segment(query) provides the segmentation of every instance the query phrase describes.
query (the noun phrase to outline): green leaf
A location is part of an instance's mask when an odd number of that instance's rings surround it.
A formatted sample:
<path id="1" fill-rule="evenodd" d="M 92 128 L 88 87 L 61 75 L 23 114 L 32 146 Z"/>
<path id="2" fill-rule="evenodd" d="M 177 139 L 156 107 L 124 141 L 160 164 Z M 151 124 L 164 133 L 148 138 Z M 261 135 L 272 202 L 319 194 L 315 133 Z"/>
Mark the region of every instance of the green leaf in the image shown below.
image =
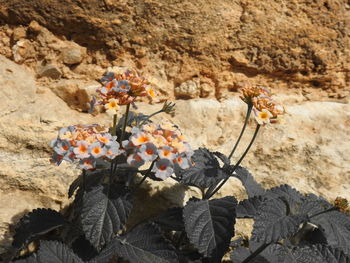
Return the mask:
<path id="1" fill-rule="evenodd" d="M 156 217 L 151 221 L 153 221 L 157 224 L 166 229 L 170 231 L 180 231 L 184 230 L 183 213 L 183 208 L 179 207 L 173 207 L 175 208 L 170 208 L 167 210 L 161 213 Z"/>
<path id="2" fill-rule="evenodd" d="M 232 176 L 237 178 L 241 181 L 247 192 L 248 196 L 248 197 L 252 197 L 256 196 L 263 195 L 265 194 L 265 190 L 261 185 L 256 182 L 254 178 L 249 172 L 247 169 L 240 166 L 238 166 L 235 171 L 235 172 Z"/>
<path id="3" fill-rule="evenodd" d="M 129 191 L 123 186 L 113 184 L 111 185 L 99 185 L 93 188 L 89 192 L 85 192 L 82 203 L 81 217 L 80 221 L 87 240 L 98 250 L 99 250 L 115 237 L 113 236 L 120 230 L 121 230 L 127 219 L 132 208 L 131 195 Z"/>
<path id="4" fill-rule="evenodd" d="M 252 236 L 253 241 L 262 242 L 267 244 L 281 240 L 292 236 L 298 231 L 299 227 L 303 222 L 307 221 L 307 216 L 299 214 L 290 214 L 289 204 L 282 200 L 281 196 L 280 198 L 272 199 L 265 201 L 259 208 L 257 215 L 255 218 L 254 226 Z"/>
<path id="5" fill-rule="evenodd" d="M 61 214 L 54 210 L 50 209 L 38 208 L 40 209 L 36 209 L 22 217 L 16 229 L 12 245 L 18 251 L 35 239 L 37 237 L 44 234 L 49 232 L 65 224 L 66 222 L 64 218 Z"/>
<path id="6" fill-rule="evenodd" d="M 114 256 L 117 255 L 133 263 L 174 263 L 178 262 L 178 258 L 174 248 L 170 244 L 168 241 L 163 238 L 158 227 L 154 224 L 144 224 L 136 227 L 124 236 L 117 237 L 108 244 L 94 260 L 94 262 L 101 263 L 105 263 Z"/>
<path id="7" fill-rule="evenodd" d="M 73 251 L 64 244 L 56 241 L 41 241 L 40 243 L 40 247 L 38 253 L 38 257 L 40 261 L 40 262 L 51 263 L 83 263 L 83 262 L 78 256 L 73 253 Z"/>
<path id="8" fill-rule="evenodd" d="M 237 212 L 237 218 L 254 218 L 256 215 L 260 206 L 263 202 L 263 198 L 260 196 L 255 196 L 241 201 L 238 205 L 236 210 Z"/>
<path id="9" fill-rule="evenodd" d="M 45 262 L 41 262 L 37 256 L 37 254 L 32 254 L 23 258 L 18 259 L 14 261 L 11 261 L 11 263 L 43 263 Z"/>
<path id="10" fill-rule="evenodd" d="M 296 248 L 293 252 L 294 262 L 301 263 L 350 263 L 350 258 L 343 253 L 342 251 L 323 244 L 316 244 L 318 245 L 300 247 Z"/>
<path id="11" fill-rule="evenodd" d="M 180 169 L 175 171 L 177 176 L 180 178 L 182 183 L 187 185 L 194 186 L 202 188 L 207 188 L 217 183 L 228 176 L 225 172 L 225 170 L 221 168 L 219 163 L 214 154 L 205 148 L 200 148 L 195 150 L 191 160 L 195 163 L 193 166 L 187 169 Z"/>
<path id="12" fill-rule="evenodd" d="M 229 247 L 230 240 L 233 235 L 235 222 L 237 201 L 234 197 L 226 197 L 219 199 L 194 201 L 189 201 L 184 208 L 183 216 L 185 224 L 185 230 L 190 241 L 204 257 L 212 258 L 212 262 L 219 262 Z"/>

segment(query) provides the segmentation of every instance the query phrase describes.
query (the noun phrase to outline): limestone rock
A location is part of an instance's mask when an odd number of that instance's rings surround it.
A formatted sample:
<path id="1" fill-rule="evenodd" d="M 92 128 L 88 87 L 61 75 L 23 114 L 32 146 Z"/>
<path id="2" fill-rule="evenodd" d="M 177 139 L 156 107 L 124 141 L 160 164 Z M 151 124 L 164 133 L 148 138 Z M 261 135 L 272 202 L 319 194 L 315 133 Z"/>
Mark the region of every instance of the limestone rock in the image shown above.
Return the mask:
<path id="1" fill-rule="evenodd" d="M 82 48 L 77 45 L 74 45 L 65 47 L 61 50 L 62 62 L 69 65 L 78 64 L 83 60 L 86 55 L 86 48 Z"/>
<path id="2" fill-rule="evenodd" d="M 76 109 L 80 111 L 84 111 L 86 112 L 90 109 L 90 104 L 89 104 L 92 99 L 92 94 L 94 94 L 96 90 L 100 85 L 98 82 L 91 81 L 71 80 L 60 80 L 59 82 L 51 86 L 51 90 L 59 97 L 69 105 L 72 109 Z"/>
<path id="3" fill-rule="evenodd" d="M 33 58 L 34 50 L 34 48 L 32 44 L 29 40 L 25 39 L 22 39 L 18 41 L 17 42 L 12 48 L 13 57 L 15 62 L 20 64 L 29 58 Z"/>
<path id="4" fill-rule="evenodd" d="M 190 80 L 183 83 L 182 83 L 177 87 L 175 87 L 175 94 L 176 98 L 181 99 L 186 99 L 195 98 L 199 97 L 200 93 L 200 86 L 198 81 L 197 81 Z"/>
<path id="5" fill-rule="evenodd" d="M 276 86 L 280 89 L 288 90 L 292 88 L 312 88 L 317 99 L 330 97 L 339 101 L 349 94 L 349 22 L 348 18 L 350 10 L 345 2 L 340 0 L 307 2 L 298 0 L 292 2 L 284 0 L 263 2 L 251 0 L 241 1 L 220 0 L 213 2 L 202 0 L 196 0 L 173 2 L 157 0 L 151 0 L 146 2 L 124 1 L 116 5 L 107 0 L 103 5 L 97 0 L 79 2 L 51 0 L 49 6 L 45 0 L 24 1 L 20 0 L 3 2 L 0 14 L 0 20 L 6 23 L 25 26 L 35 20 L 43 27 L 36 40 L 40 43 L 39 47 L 44 58 L 54 49 L 62 47 L 63 37 L 89 49 L 90 60 L 104 69 L 115 62 L 123 66 L 125 61 L 134 61 L 136 67 L 145 72 L 154 72 L 164 70 L 166 78 L 174 88 L 188 80 L 205 77 L 210 78 L 214 84 L 213 89 L 218 97 L 225 97 L 226 88 L 236 90 L 235 79 L 242 74 L 258 85 Z M 45 27 L 54 35 L 43 38 Z M 221 78 L 222 74 L 228 74 L 227 81 Z M 79 58 L 70 62 L 82 63 Z M 59 40 L 55 35 L 63 36 Z"/>
<path id="6" fill-rule="evenodd" d="M 46 77 L 54 79 L 58 79 L 60 78 L 62 74 L 60 70 L 59 70 L 57 66 L 51 64 L 47 64 L 49 65 L 40 66 L 38 70 L 38 76 L 41 77 Z"/>
<path id="7" fill-rule="evenodd" d="M 17 41 L 26 37 L 26 29 L 23 27 L 20 27 L 16 28 L 13 32 L 13 33 L 12 37 L 13 41 Z"/>
<path id="8" fill-rule="evenodd" d="M 19 66 L 13 62 L 0 55 L 0 95 L 1 99 L 0 108 L 0 117 L 4 116 L 10 113 L 26 107 L 34 101 L 34 96 L 36 91 L 34 79 L 32 75 L 22 67 Z"/>

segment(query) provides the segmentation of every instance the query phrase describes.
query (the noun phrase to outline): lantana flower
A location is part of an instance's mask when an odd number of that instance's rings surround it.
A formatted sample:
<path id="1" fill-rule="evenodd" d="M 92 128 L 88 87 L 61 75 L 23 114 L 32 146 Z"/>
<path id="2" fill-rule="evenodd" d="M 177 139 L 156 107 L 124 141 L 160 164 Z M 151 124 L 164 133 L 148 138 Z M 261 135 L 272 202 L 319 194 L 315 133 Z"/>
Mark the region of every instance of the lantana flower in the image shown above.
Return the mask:
<path id="1" fill-rule="evenodd" d="M 255 118 L 258 124 L 263 125 L 270 123 L 277 123 L 280 116 L 284 114 L 285 110 L 284 110 L 283 106 L 277 103 L 272 99 L 270 90 L 264 87 L 250 87 L 248 88 L 243 88 L 241 91 L 242 95 L 240 97 L 243 101 L 247 103 L 251 107 L 252 107 Z"/>
<path id="2" fill-rule="evenodd" d="M 91 125 L 80 125 L 70 126 L 66 128 L 62 128 L 59 132 L 57 138 L 51 141 L 51 146 L 54 150 L 54 152 L 50 162 L 60 165 L 63 160 L 70 162 L 78 159 L 80 168 L 87 170 L 95 168 L 96 159 L 100 158 L 104 158 L 112 159 L 123 152 L 120 148 L 120 144 L 116 141 L 117 137 L 108 133 L 108 129 L 96 124 Z"/>
<path id="3" fill-rule="evenodd" d="M 132 70 L 127 70 L 121 74 L 117 74 L 113 72 L 109 72 L 100 80 L 104 85 L 96 90 L 98 98 L 94 98 L 91 103 L 93 108 L 93 105 L 103 105 L 107 113 L 112 114 L 116 114 L 119 106 L 117 105 L 126 105 L 134 102 L 137 97 L 142 97 L 147 96 L 152 99 L 155 98 L 156 94 L 155 90 L 149 85 L 149 81 L 145 78 L 139 75 L 136 71 Z"/>
<path id="4" fill-rule="evenodd" d="M 154 161 L 155 162 L 152 170 L 157 178 L 164 179 L 168 178 L 173 173 L 174 169 L 180 168 L 185 169 L 190 167 L 191 163 L 191 158 L 193 152 L 190 146 L 186 141 L 180 130 L 174 125 L 169 122 L 164 122 L 160 124 L 150 123 L 144 125 L 140 128 L 132 128 L 129 140 L 125 140 L 122 144 L 128 155 L 127 161 L 129 165 L 139 167 L 145 163 Z"/>

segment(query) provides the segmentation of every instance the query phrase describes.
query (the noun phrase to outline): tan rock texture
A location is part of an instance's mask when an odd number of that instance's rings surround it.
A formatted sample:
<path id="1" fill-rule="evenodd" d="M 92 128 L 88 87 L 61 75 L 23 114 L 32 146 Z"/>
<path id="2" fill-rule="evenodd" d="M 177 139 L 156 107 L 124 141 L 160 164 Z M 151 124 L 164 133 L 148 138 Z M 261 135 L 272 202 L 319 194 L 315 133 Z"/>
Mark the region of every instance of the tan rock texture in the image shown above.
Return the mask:
<path id="1" fill-rule="evenodd" d="M 11 235 L 9 226 L 16 222 L 20 216 L 36 207 L 51 207 L 58 210 L 62 209 L 68 204 L 67 191 L 69 185 L 80 172 L 75 166 L 64 163 L 59 167 L 54 166 L 49 163 L 51 151 L 49 143 L 57 134 L 59 128 L 78 123 L 97 123 L 109 125 L 112 119 L 104 113 L 94 116 L 74 110 L 50 89 L 40 86 L 26 69 L 5 58 L 0 56 L 0 82 L 6 86 L 6 90 L 12 91 L 1 104 L 3 113 L 0 119 L 0 233 L 0 255 L 10 245 Z M 305 193 L 313 193 L 324 196 L 331 201 L 340 196 L 350 199 L 350 145 L 349 141 L 350 105 L 337 102 L 305 102 L 303 96 L 280 95 L 279 100 L 285 103 L 287 112 L 284 123 L 278 125 L 263 127 L 252 150 L 242 164 L 249 169 L 259 182 L 268 188 L 286 183 Z M 245 105 L 238 97 L 220 102 L 214 99 L 177 100 L 175 117 L 164 115 L 159 116 L 154 120 L 169 119 L 179 126 L 190 141 L 193 148 L 206 147 L 228 154 L 237 138 L 244 118 Z M 148 217 L 167 207 L 184 204 L 192 195 L 200 195 L 195 191 L 175 183 L 170 179 L 164 182 L 150 183 L 146 184 L 137 196 L 136 203 L 142 203 L 143 208 L 132 215 L 130 224 L 135 223 L 138 219 Z M 234 195 L 239 199 L 245 198 L 245 193 L 241 184 L 233 179 L 215 196 Z M 255 124 L 253 118 L 237 153 L 233 159 L 237 159 L 248 143 L 253 132 Z M 149 114 L 159 109 L 161 104 L 150 105 L 140 102 L 138 111 Z M 247 233 L 250 225 L 242 222 L 242 229 L 237 232 Z M 18 95 L 18 101 L 12 97 Z M 123 114 L 123 107 L 118 114 Z"/>
<path id="2" fill-rule="evenodd" d="M 78 123 L 96 123 L 111 125 L 110 117 L 103 113 L 96 116 L 87 114 L 87 105 L 104 71 L 117 71 L 127 67 L 135 68 L 148 77 L 159 94 L 159 101 L 178 98 L 175 117 L 165 115 L 157 116 L 154 120 L 171 119 L 184 131 L 194 149 L 203 146 L 229 154 L 242 126 L 246 105 L 237 98 L 237 89 L 256 84 L 270 86 L 278 95 L 278 99 L 286 105 L 285 123 L 261 129 L 255 144 L 243 163 L 266 188 L 286 183 L 305 193 L 311 192 L 326 197 L 330 202 L 339 196 L 350 199 L 350 106 L 349 102 L 350 88 L 350 2 L 343 0 L 299 0 L 287 1 L 219 0 L 215 1 L 107 0 L 31 0 L 0 1 L 0 255 L 10 246 L 13 225 L 25 213 L 37 207 L 50 207 L 57 210 L 64 209 L 69 202 L 67 195 L 68 186 L 80 172 L 75 166 L 64 163 L 59 168 L 49 164 L 51 151 L 49 143 L 57 134 L 59 128 Z M 132 215 L 130 224 L 134 224 L 138 219 L 148 217 L 167 207 L 183 204 L 192 196 L 200 193 L 169 181 L 155 183 L 148 181 L 137 195 L 136 203 L 142 205 L 138 213 Z M 234 194 L 239 199 L 245 198 L 245 193 L 240 183 L 232 179 L 216 196 Z M 232 159 L 237 160 L 252 136 L 255 124 L 253 118 L 239 149 Z M 140 112 L 151 113 L 161 108 L 161 104 L 148 105 L 138 102 Z M 238 233 L 249 233 L 249 222 L 241 221 Z M 119 115 L 125 110 L 122 106 Z"/>
<path id="3" fill-rule="evenodd" d="M 251 82 L 285 89 L 301 89 L 309 99 L 330 97 L 341 100 L 349 94 L 349 83 L 350 55 L 349 50 L 350 6 L 347 0 L 310 0 L 276 1 L 229 0 L 207 1 L 203 0 L 177 1 L 146 0 L 138 1 L 124 0 L 118 1 L 42 0 L 24 1 L 20 0 L 5 1 L 0 0 L 0 21 L 16 26 L 20 24 L 25 26 L 10 33 L 10 40 L 2 40 L 12 45 L 28 37 L 34 46 L 39 42 L 41 47 L 36 50 L 45 50 L 42 25 L 61 38 L 72 40 L 79 44 L 67 64 L 65 49 L 58 40 L 50 36 L 48 47 L 57 51 L 65 64 L 63 77 L 73 70 L 70 63 L 92 63 L 105 68 L 111 65 L 130 65 L 132 61 L 141 70 L 151 75 L 161 77 L 169 88 L 168 92 L 169 96 L 174 96 L 174 88 L 195 78 L 210 79 L 217 98 L 225 98 L 228 91 L 238 89 L 249 78 Z M 51 60 L 52 56 L 38 52 L 32 52 L 37 61 Z M 91 59 L 85 61 L 85 47 Z M 210 96 L 204 92 L 203 96 Z M 180 92 L 179 97 L 184 97 Z"/>

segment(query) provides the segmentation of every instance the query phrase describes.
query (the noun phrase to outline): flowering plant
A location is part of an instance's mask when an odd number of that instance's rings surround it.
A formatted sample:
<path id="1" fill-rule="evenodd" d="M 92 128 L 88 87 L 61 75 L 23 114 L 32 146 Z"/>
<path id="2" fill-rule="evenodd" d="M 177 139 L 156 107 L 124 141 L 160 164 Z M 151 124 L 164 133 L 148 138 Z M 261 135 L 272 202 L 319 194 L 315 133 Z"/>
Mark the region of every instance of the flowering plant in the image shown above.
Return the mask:
<path id="1" fill-rule="evenodd" d="M 132 70 L 126 70 L 123 74 L 118 74 L 111 72 L 107 73 L 101 80 L 103 86 L 97 89 L 97 94 L 99 98 L 96 102 L 96 98 L 92 103 L 92 108 L 95 104 L 99 105 L 103 105 L 107 112 L 111 114 L 115 114 L 119 107 L 119 105 L 128 105 L 135 102 L 138 97 L 143 97 L 147 96 L 153 99 L 156 95 L 154 89 L 150 86 L 148 81 L 143 77 L 139 75 L 136 71 Z"/>
<path id="2" fill-rule="evenodd" d="M 232 263 L 259 262 L 298 262 L 302 263 L 317 262 L 350 262 L 350 217 L 346 214 L 348 205 L 346 200 L 338 198 L 334 204 L 314 195 L 303 195 L 288 185 L 265 189 L 255 181 L 252 175 L 240 165 L 253 143 L 261 127 L 275 122 L 284 111 L 271 97 L 270 90 L 258 87 L 242 89 L 242 100 L 247 103 L 247 113 L 242 130 L 229 155 L 200 148 L 193 151 L 188 142 L 177 126 L 168 122 L 155 123 L 150 119 L 156 114 L 173 112 L 174 104 L 166 102 L 160 110 L 148 116 L 131 112 L 129 107 L 136 97 L 148 94 L 147 81 L 130 71 L 121 76 L 110 72 L 101 80 L 106 83 L 98 92 L 102 98 L 99 102 L 109 110 L 115 107 L 112 102 L 119 106 L 126 105 L 126 113 L 117 123 L 117 113 L 113 111 L 113 126 L 109 129 L 96 125 L 76 125 L 61 129 L 51 144 L 54 152 L 51 161 L 58 165 L 64 160 L 70 162 L 77 160 L 83 172 L 70 186 L 68 195 L 74 199 L 70 208 L 64 215 L 51 209 L 36 209 L 24 216 L 17 227 L 10 258 L 16 257 L 31 241 L 43 238 L 37 251 L 26 257 L 12 261 L 17 263 L 30 262 L 94 262 L 169 263 L 188 262 L 219 263 L 229 251 Z M 173 207 L 159 214 L 130 226 L 128 219 L 131 212 L 139 207 L 134 207 L 133 196 L 147 178 L 151 180 L 174 180 L 180 184 L 198 188 L 202 194 L 201 198 L 192 197 L 183 207 Z M 240 180 L 249 197 L 239 202 L 233 196 L 211 199 L 231 177 Z M 252 111 L 257 122 L 257 127 L 251 140 L 241 157 L 232 164 L 231 159 L 242 138 Z M 254 219 L 252 238 L 234 236 L 235 222 L 245 218 Z M 143 176 L 140 181 L 137 174 Z"/>
<path id="3" fill-rule="evenodd" d="M 96 159 L 105 157 L 110 159 L 114 159 L 118 155 L 123 152 L 120 148 L 118 142 L 116 141 L 117 137 L 108 133 L 108 129 L 95 124 L 91 125 L 77 125 L 64 128 L 60 130 L 57 138 L 51 141 L 51 146 L 55 150 L 50 162 L 60 165 L 63 160 L 71 162 L 75 159 L 79 160 L 80 169 L 94 169 L 96 164 Z"/>

